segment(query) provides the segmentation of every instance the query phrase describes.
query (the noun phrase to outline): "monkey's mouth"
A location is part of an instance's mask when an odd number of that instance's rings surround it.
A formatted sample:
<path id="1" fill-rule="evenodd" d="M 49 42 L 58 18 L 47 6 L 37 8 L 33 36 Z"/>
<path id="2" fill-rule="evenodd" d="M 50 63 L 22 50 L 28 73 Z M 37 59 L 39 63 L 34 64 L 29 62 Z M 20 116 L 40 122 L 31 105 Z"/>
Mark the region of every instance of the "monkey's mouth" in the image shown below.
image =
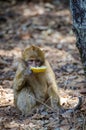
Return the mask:
<path id="1" fill-rule="evenodd" d="M 34 73 L 41 73 L 46 71 L 47 67 L 46 66 L 43 66 L 39 67 L 31 67 L 30 70 Z"/>
<path id="2" fill-rule="evenodd" d="M 36 60 L 32 59 L 30 61 L 29 59 L 26 63 L 27 68 L 29 69 L 29 73 L 33 72 L 34 73 L 38 73 L 45 72 L 46 68 L 46 66 L 43 66 L 41 61 L 40 60 Z"/>

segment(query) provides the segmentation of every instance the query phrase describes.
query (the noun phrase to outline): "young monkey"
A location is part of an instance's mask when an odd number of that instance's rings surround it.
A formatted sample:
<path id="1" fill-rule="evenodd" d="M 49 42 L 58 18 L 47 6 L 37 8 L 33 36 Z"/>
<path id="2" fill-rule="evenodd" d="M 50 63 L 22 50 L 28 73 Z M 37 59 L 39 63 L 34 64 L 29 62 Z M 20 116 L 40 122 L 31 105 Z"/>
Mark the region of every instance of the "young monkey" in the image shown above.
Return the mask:
<path id="1" fill-rule="evenodd" d="M 23 51 L 22 56 L 20 60 L 16 74 L 14 80 L 13 84 L 14 94 L 14 102 L 16 107 L 25 115 L 27 115 L 32 109 L 33 108 L 38 104 L 38 101 L 43 102 L 44 102 L 48 99 L 50 99 L 50 106 L 54 108 L 58 107 L 59 106 L 60 108 L 60 101 L 58 87 L 56 83 L 55 76 L 53 71 L 50 65 L 46 59 L 44 53 L 39 47 L 35 46 L 32 46 L 28 47 Z"/>

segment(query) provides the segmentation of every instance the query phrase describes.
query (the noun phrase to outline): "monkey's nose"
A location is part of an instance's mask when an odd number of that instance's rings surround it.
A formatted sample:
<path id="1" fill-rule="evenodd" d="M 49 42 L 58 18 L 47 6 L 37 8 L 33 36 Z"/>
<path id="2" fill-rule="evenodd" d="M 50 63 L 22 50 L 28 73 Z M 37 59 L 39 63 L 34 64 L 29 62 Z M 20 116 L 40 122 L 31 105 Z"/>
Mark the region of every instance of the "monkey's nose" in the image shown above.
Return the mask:
<path id="1" fill-rule="evenodd" d="M 35 67 L 35 61 L 32 61 L 32 66 Z"/>

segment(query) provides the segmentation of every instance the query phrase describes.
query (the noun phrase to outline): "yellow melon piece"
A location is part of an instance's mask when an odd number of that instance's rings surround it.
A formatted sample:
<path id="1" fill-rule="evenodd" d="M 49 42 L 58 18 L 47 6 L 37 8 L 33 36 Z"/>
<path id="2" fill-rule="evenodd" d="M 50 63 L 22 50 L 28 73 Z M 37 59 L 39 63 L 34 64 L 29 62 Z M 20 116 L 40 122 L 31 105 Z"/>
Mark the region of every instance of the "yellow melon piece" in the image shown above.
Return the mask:
<path id="1" fill-rule="evenodd" d="M 38 73 L 45 72 L 47 68 L 46 66 L 42 66 L 40 67 L 32 67 L 29 69 L 33 71 L 31 72 Z"/>

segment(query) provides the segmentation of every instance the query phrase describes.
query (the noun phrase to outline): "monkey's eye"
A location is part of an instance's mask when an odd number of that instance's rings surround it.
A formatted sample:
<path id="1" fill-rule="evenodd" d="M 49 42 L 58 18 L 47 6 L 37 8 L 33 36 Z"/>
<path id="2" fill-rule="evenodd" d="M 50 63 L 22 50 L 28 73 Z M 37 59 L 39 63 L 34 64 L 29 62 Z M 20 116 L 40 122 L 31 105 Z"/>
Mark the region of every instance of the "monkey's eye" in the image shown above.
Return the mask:
<path id="1" fill-rule="evenodd" d="M 41 62 L 38 58 L 36 61 L 37 62 Z"/>
<path id="2" fill-rule="evenodd" d="M 27 63 L 27 65 L 32 65 L 34 61 L 35 60 L 29 60 Z"/>
<path id="3" fill-rule="evenodd" d="M 25 62 L 26 66 L 30 66 L 31 65 L 33 61 L 29 60 Z"/>
<path id="4" fill-rule="evenodd" d="M 36 66 L 41 66 L 41 62 L 38 58 L 35 63 L 36 63 Z"/>
<path id="5" fill-rule="evenodd" d="M 29 59 L 29 62 L 33 62 L 34 60 L 35 59 L 31 59 L 30 61 Z"/>

